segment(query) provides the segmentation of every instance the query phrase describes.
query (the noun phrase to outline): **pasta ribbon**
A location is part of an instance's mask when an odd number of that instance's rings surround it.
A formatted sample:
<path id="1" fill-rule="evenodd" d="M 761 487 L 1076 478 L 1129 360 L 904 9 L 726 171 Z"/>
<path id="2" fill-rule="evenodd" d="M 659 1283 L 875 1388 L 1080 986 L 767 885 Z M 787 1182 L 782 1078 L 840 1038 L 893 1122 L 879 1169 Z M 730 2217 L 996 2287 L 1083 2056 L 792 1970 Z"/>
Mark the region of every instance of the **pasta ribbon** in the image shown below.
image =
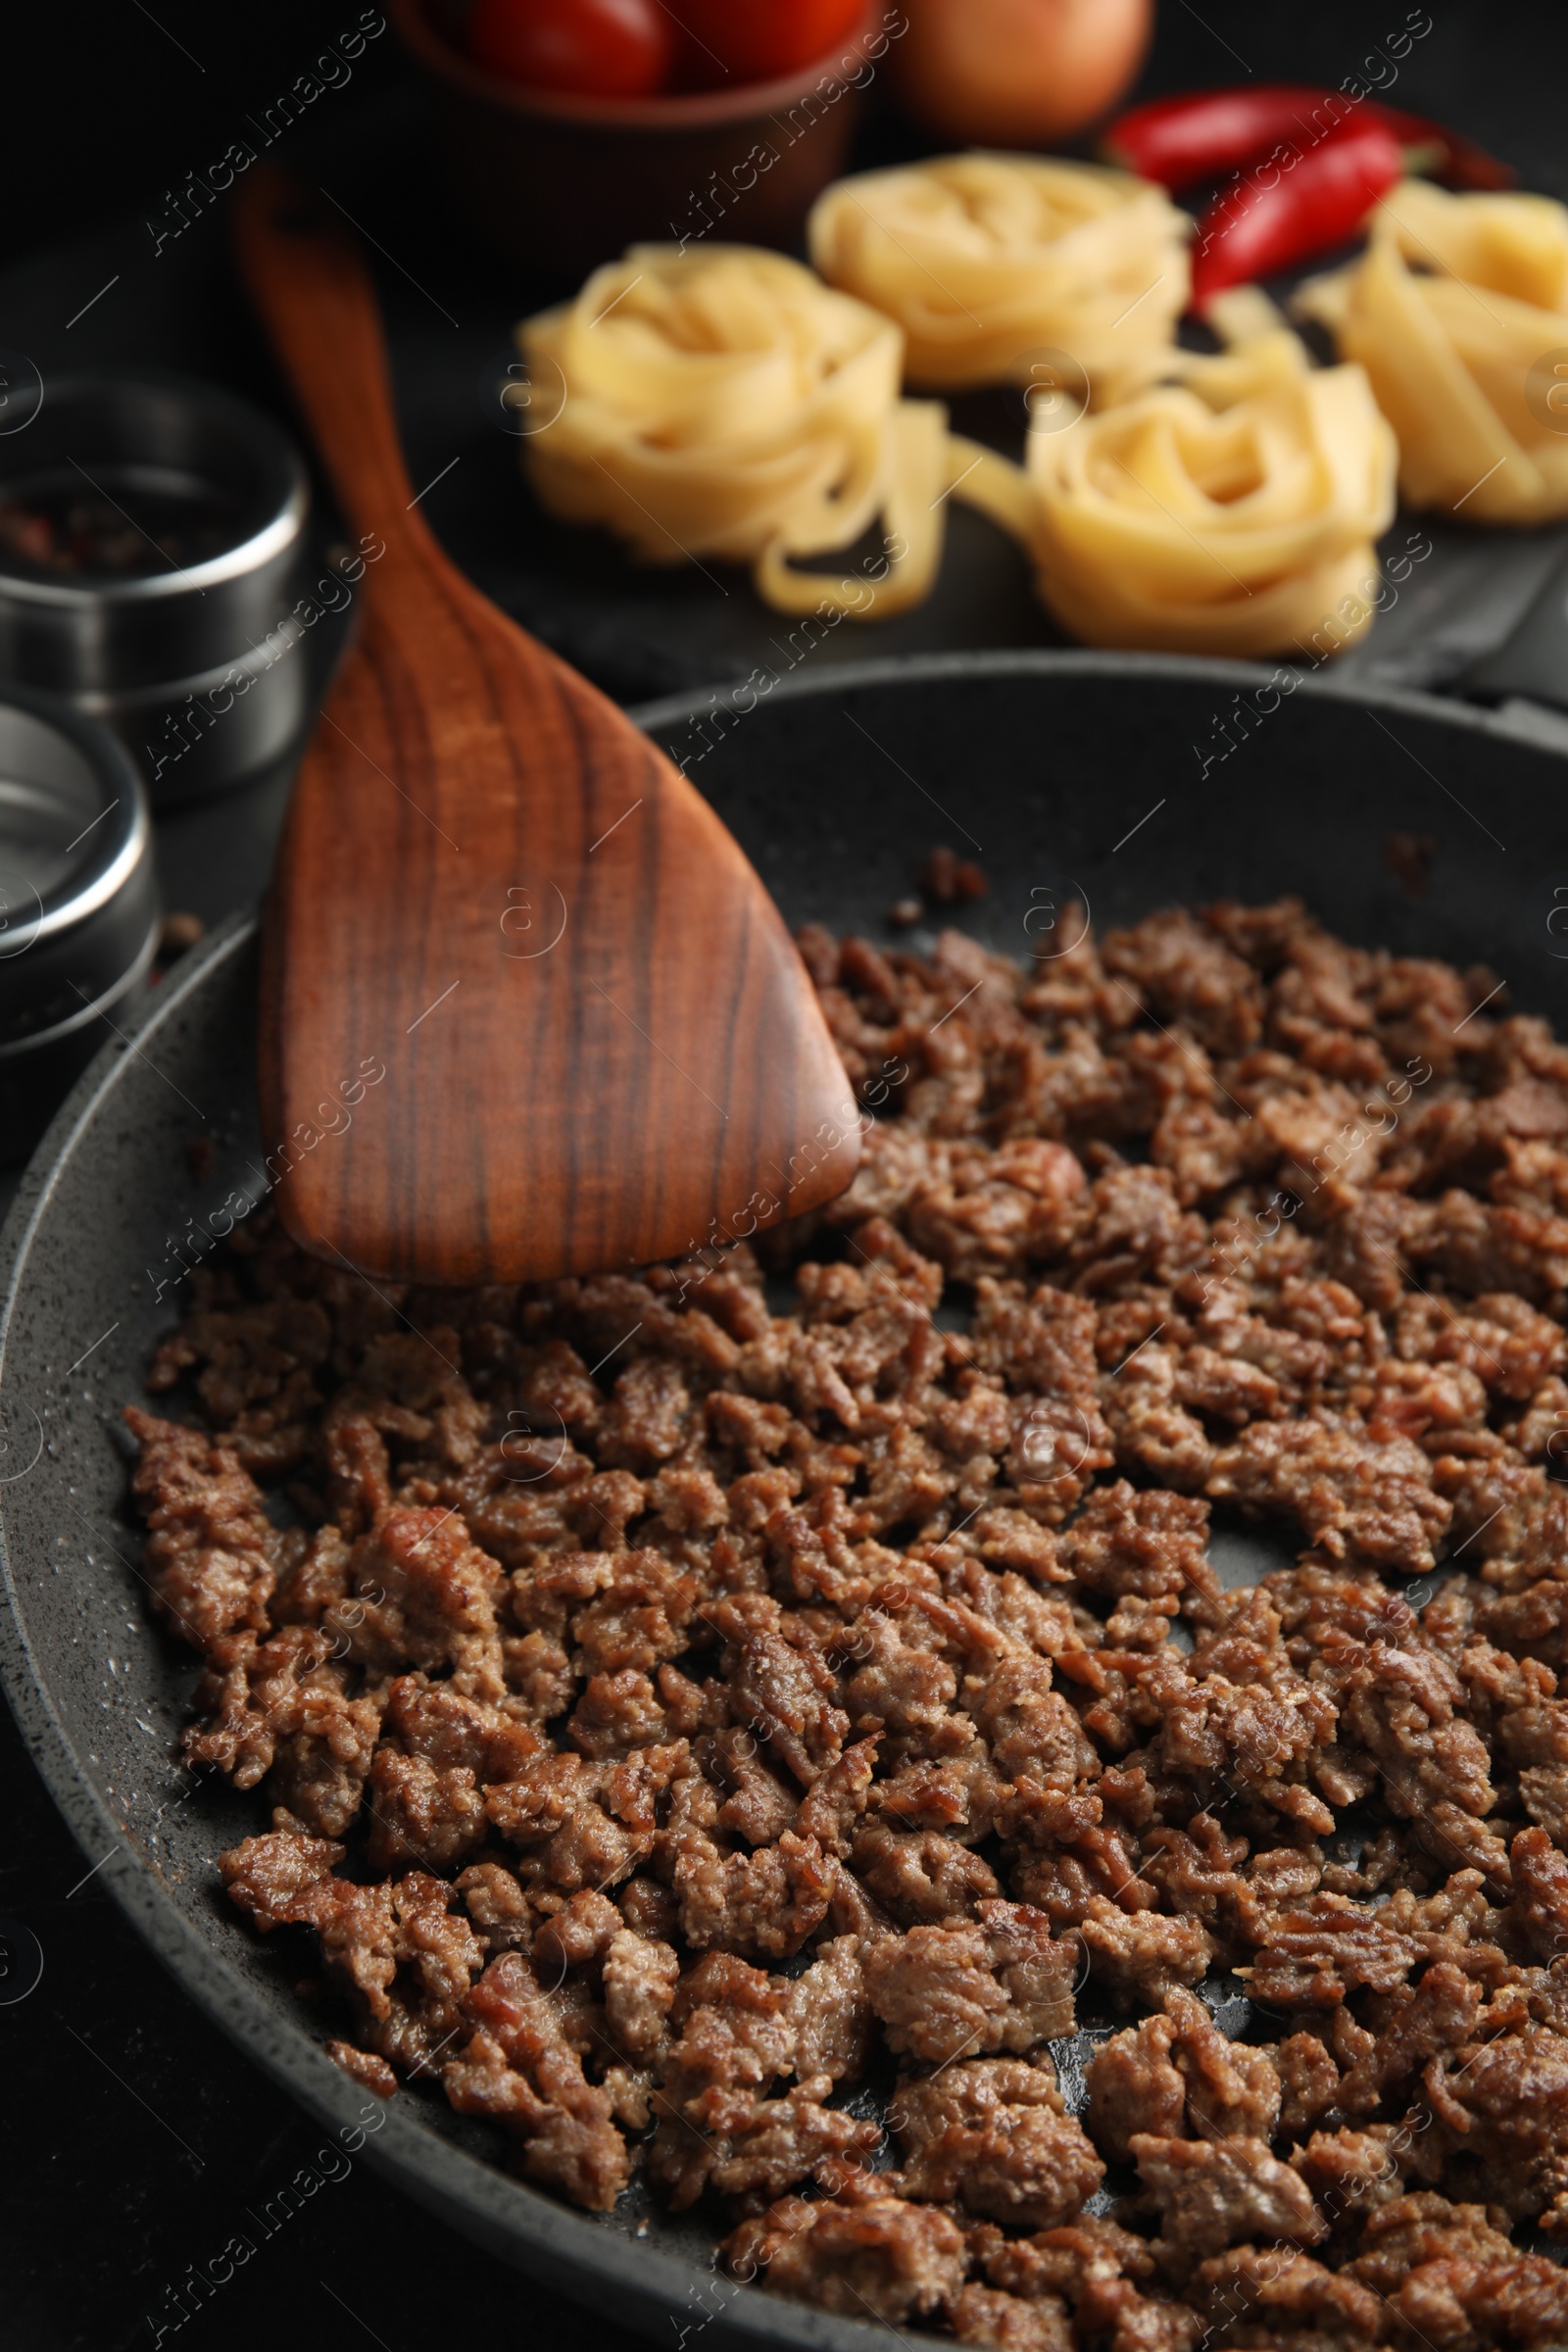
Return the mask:
<path id="1" fill-rule="evenodd" d="M 903 335 L 889 319 L 780 254 L 732 245 L 692 249 L 647 245 L 595 272 L 575 300 L 524 321 L 517 338 L 534 380 L 557 368 L 566 390 L 557 421 L 525 442 L 524 461 L 539 497 L 563 518 L 610 527 L 652 564 L 721 560 L 750 564 L 759 594 L 783 612 L 835 610 L 855 618 L 887 617 L 926 597 L 942 561 L 946 503 L 956 470 L 941 404 L 902 400 Z M 791 560 L 843 551 L 880 520 L 888 553 L 858 577 L 802 569 Z"/>
<path id="2" fill-rule="evenodd" d="M 1359 260 L 1299 289 L 1293 308 L 1328 327 L 1342 357 L 1360 363 L 1398 440 L 1400 492 L 1412 508 L 1446 508 L 1479 521 L 1528 525 L 1568 514 L 1568 206 L 1530 194 L 1451 194 L 1423 182 L 1405 181 L 1395 187 L 1373 215 L 1367 250 Z"/>
<path id="3" fill-rule="evenodd" d="M 1068 356 L 1086 375 L 1092 404 L 1116 399 L 1156 373 L 1189 297 L 1188 218 L 1159 187 L 1120 172 L 1071 162 L 973 153 L 845 178 L 826 189 L 810 216 L 809 246 L 813 265 L 824 279 L 896 319 L 907 339 L 907 375 L 914 382 L 940 391 L 1028 379 L 1041 353 Z"/>
<path id="4" fill-rule="evenodd" d="M 1312 368 L 1297 336 L 1283 329 L 1212 358 L 1173 352 L 1169 368 L 1181 377 L 1057 432 L 1032 432 L 1028 462 L 1037 501 L 1032 540 L 1043 600 L 1068 630 L 1091 645 L 1250 657 L 1291 652 L 1328 624 L 1338 651 L 1365 631 L 1374 608 L 1366 584 L 1378 569 L 1374 542 L 1394 514 L 1396 446 L 1359 366 Z"/>

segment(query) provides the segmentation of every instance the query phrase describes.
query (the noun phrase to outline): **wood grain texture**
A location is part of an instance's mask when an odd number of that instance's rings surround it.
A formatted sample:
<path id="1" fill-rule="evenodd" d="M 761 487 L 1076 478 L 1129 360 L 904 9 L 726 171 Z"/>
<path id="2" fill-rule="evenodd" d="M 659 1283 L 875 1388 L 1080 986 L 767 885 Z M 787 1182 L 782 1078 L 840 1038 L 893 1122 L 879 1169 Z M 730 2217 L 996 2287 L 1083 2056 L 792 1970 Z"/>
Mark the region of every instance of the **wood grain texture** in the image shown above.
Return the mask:
<path id="1" fill-rule="evenodd" d="M 299 771 L 265 916 L 261 1021 L 261 1104 L 283 1222 L 302 1247 L 374 1274 L 451 1284 L 531 1280 L 645 1263 L 794 1216 L 842 1191 L 858 1161 L 857 1107 L 805 970 L 777 911 L 737 844 L 690 784 L 605 697 L 492 607 L 450 564 L 421 520 L 401 457 L 375 297 L 358 250 L 338 220 L 273 167 L 250 174 L 235 210 L 239 267 L 301 402 L 351 530 L 371 558 L 356 590 L 358 628 Z"/>

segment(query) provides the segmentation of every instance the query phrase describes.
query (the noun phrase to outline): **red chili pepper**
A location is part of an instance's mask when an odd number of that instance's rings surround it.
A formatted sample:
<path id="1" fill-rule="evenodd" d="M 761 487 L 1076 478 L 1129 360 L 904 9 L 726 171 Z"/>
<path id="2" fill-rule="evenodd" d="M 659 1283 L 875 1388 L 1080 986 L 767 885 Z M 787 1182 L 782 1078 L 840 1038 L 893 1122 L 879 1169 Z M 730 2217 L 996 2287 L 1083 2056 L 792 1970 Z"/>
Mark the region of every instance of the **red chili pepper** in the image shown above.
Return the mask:
<path id="1" fill-rule="evenodd" d="M 1499 188 L 1514 185 L 1516 174 L 1474 142 L 1425 118 L 1388 108 L 1378 101 L 1306 85 L 1261 85 L 1182 94 L 1153 102 L 1125 114 L 1110 125 L 1101 149 L 1106 160 L 1177 191 L 1248 165 L 1279 145 L 1313 146 L 1349 122 L 1379 121 L 1406 150 L 1406 169 L 1429 172 L 1455 188 Z"/>
<path id="2" fill-rule="evenodd" d="M 1376 114 L 1406 150 L 1407 169 L 1426 170 L 1451 189 L 1503 191 L 1517 185 L 1518 172 L 1474 141 L 1428 119 L 1368 101 L 1366 110 Z M 1431 165 L 1411 165 L 1410 155 L 1436 147 L 1442 151 Z"/>
<path id="3" fill-rule="evenodd" d="M 1239 169 L 1282 141 L 1319 138 L 1354 109 L 1348 96 L 1304 85 L 1261 85 L 1211 90 L 1159 99 L 1126 113 L 1110 124 L 1102 146 L 1106 160 L 1176 191 Z"/>
<path id="4" fill-rule="evenodd" d="M 1216 199 L 1200 220 L 1193 267 L 1193 308 L 1200 312 L 1222 289 L 1280 271 L 1339 245 L 1353 235 L 1379 198 L 1404 174 L 1404 158 L 1398 142 L 1380 121 L 1352 121 L 1304 150 L 1282 145 Z"/>

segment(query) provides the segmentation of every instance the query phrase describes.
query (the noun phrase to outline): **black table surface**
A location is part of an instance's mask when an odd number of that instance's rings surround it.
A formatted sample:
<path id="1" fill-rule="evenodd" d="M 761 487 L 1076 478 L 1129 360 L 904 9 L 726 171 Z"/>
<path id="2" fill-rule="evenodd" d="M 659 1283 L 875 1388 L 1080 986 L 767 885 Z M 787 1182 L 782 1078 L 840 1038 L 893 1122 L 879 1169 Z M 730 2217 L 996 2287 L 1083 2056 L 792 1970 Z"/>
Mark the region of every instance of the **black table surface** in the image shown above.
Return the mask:
<path id="1" fill-rule="evenodd" d="M 632 2339 L 541 2290 L 416 2210 L 358 2160 L 267 2240 L 248 2221 L 316 2150 L 318 2129 L 187 2003 L 98 1887 L 0 1708 L 0 1916 L 29 1929 L 44 1952 L 42 1981 L 24 2000 L 0 2003 L 5 2176 L 0 2201 L 0 2340 L 20 2352 L 107 2352 L 163 2342 L 229 2347 L 372 2343 L 401 2352 L 459 2331 L 493 2342 L 581 2340 L 617 2352 Z M 210 12 L 171 1 L 94 64 L 78 55 L 77 17 L 26 11 L 40 119 L 21 133 L 23 154 L 56 153 L 74 180 L 61 200 L 74 233 L 45 245 L 62 213 L 32 194 L 35 245 L 0 272 L 0 345 L 26 351 L 46 372 L 103 363 L 182 368 L 281 406 L 273 375 L 225 275 L 220 221 L 207 221 L 156 258 L 124 174 L 142 106 L 154 148 L 142 175 L 176 182 L 187 166 L 171 77 L 188 74 L 192 156 L 214 146 L 216 125 L 273 95 L 284 57 L 277 38 L 208 37 Z M 454 373 L 473 381 L 516 316 L 559 290 L 475 255 L 441 211 L 436 171 L 388 40 L 372 75 L 327 101 L 297 151 L 398 262 L 383 274 L 412 470 L 425 482 L 452 452 Z M 476 391 L 453 478 L 428 503 L 432 523 L 491 594 L 625 697 L 744 673 L 759 618 L 749 608 L 713 617 L 691 579 L 628 584 L 599 550 L 535 540 L 512 557 L 494 527 L 496 502 L 515 496 L 515 448 L 483 425 Z M 1451 119 L 1518 163 L 1526 185 L 1568 197 L 1560 110 L 1568 78 L 1568 16 L 1516 0 L 1435 0 L 1430 27 L 1402 62 L 1396 102 Z M 1165 0 L 1145 92 L 1254 77 L 1339 82 L 1413 14 L 1391 0 L 1324 0 L 1313 10 Z M 1358 657 L 1374 673 L 1440 684 L 1504 630 L 1561 547 L 1562 533 L 1452 536 L 1422 595 Z M 158 826 L 165 904 L 214 921 L 260 895 L 289 782 L 286 768 Z M 982 611 L 968 588 L 934 605 L 898 646 L 1051 641 L 1005 579 Z M 204 2303 L 178 2285 L 241 2232 L 258 2242 L 255 2256 Z M 864 161 L 913 149 L 897 119 L 873 113 L 860 135 Z M 282 12 L 307 45 L 332 14 L 292 0 Z M 432 285 L 464 326 L 444 329 L 403 269 Z M 824 660 L 890 649 L 845 629 Z"/>

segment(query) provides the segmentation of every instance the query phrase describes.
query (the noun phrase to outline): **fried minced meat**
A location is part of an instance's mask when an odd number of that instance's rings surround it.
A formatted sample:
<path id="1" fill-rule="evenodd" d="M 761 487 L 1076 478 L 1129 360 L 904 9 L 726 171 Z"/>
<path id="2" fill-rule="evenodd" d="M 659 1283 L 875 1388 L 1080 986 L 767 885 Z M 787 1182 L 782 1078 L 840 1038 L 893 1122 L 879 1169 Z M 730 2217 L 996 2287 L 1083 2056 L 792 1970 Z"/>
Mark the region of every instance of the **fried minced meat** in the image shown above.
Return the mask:
<path id="1" fill-rule="evenodd" d="M 860 1171 L 843 1199 L 750 1244 L 723 1233 L 681 1264 L 520 1290 L 375 1286 L 304 1255 L 260 1212 L 205 1269 L 147 1384 L 182 1417 L 130 1409 L 152 1604 L 203 1659 L 185 1753 L 271 1808 L 220 1870 L 259 1933 L 313 1939 L 328 2053 L 368 2089 L 438 2082 L 533 2182 L 608 2212 L 638 2171 L 674 2210 L 703 2205 L 732 2277 L 843 2313 L 1018 2352 L 1194 2352 L 1195 2346 L 1542 2348 L 1568 2342 L 1568 2279 L 1526 2230 L 1568 2235 L 1568 1048 L 1502 1008 L 1494 975 L 1346 947 L 1291 903 L 1164 914 L 1021 967 L 950 931 L 924 956 L 808 929 L 800 945 L 867 1121 Z M 1250 1587 L 1224 1588 L 1209 1535 L 1251 1522 L 1298 1556 Z M 1217 1969 L 1249 1989 L 1245 2038 L 1219 2028 Z"/>

